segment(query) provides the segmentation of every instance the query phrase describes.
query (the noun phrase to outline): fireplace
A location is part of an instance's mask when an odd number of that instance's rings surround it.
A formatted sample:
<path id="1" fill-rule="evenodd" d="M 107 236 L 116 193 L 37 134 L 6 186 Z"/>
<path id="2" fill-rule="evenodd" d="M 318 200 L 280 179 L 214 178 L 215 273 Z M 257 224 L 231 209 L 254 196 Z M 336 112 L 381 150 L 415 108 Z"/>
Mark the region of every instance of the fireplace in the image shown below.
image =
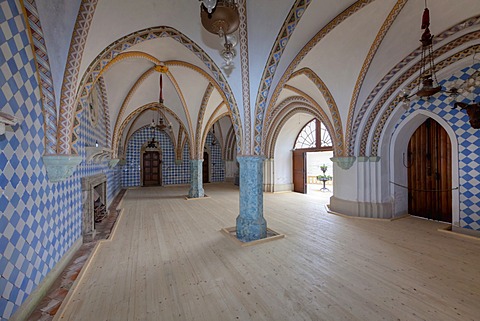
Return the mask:
<path id="1" fill-rule="evenodd" d="M 82 223 L 82 236 L 94 235 L 95 231 L 95 224 L 108 215 L 108 212 L 106 208 L 107 197 L 106 182 L 106 174 L 99 174 L 95 175 L 89 176 L 82 178 L 82 200 L 83 204 Z"/>

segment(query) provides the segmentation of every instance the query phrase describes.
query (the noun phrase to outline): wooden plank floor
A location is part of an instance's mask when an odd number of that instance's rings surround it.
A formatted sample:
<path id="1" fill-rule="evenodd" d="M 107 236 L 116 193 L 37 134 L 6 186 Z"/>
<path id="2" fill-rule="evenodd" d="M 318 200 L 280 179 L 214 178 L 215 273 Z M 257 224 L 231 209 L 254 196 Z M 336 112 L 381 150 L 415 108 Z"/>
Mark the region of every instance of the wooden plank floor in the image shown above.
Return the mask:
<path id="1" fill-rule="evenodd" d="M 383 221 L 346 218 L 326 213 L 322 204 L 315 197 L 293 193 L 265 194 L 264 205 L 268 226 L 281 233 L 286 234 L 285 238 L 249 247 L 239 247 L 220 232 L 221 228 L 233 226 L 238 212 L 238 188 L 223 184 L 208 184 L 205 189 L 211 199 L 184 200 L 188 187 L 139 188 L 128 191 L 123 203 L 124 211 L 119 218 L 113 238 L 99 244 L 90 261 L 57 314 L 57 319 L 70 320 L 286 320 L 480 320 L 480 241 L 436 231 L 446 225 L 411 217 L 394 221 Z"/>

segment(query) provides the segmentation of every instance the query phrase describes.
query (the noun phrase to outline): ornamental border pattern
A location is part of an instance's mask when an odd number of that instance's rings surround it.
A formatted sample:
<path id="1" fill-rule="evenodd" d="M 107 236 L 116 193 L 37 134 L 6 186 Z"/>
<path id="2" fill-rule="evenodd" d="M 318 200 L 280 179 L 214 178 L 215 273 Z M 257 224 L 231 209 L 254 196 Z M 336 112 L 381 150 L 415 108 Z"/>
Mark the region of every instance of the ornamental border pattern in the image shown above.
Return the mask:
<path id="1" fill-rule="evenodd" d="M 196 133 L 194 138 L 195 140 L 195 153 L 193 157 L 197 156 L 197 159 L 201 159 L 203 158 L 203 149 L 201 149 L 201 144 L 200 146 L 201 139 L 200 139 L 202 128 L 201 129 L 203 122 L 203 117 L 204 117 L 207 105 L 213 91 L 214 87 L 211 83 L 209 83 L 204 93 L 204 94 L 198 114 L 197 118 Z M 202 154 L 202 158 L 199 158 L 201 153 Z"/>
<path id="2" fill-rule="evenodd" d="M 348 156 L 349 150 L 348 142 L 350 142 L 350 138 L 353 134 L 351 129 L 359 94 L 364 81 L 370 66 L 382 42 L 393 23 L 407 2 L 407 0 L 398 0 L 389 14 L 382 25 L 373 43 L 370 48 L 359 75 L 356 82 L 352 96 L 349 109 L 347 121 L 346 134 L 346 145 L 343 156 Z"/>
<path id="3" fill-rule="evenodd" d="M 417 62 L 416 64 L 407 70 L 385 91 L 380 99 L 369 114 L 369 117 L 367 123 L 362 132 L 360 150 L 360 155 L 365 157 L 369 134 L 373 128 L 373 124 L 376 119 L 378 119 L 382 108 L 394 92 L 409 78 L 420 69 L 420 62 Z M 475 32 L 474 32 L 457 39 L 436 50 L 437 55 L 441 56 L 463 44 L 469 41 L 475 40 L 480 38 L 480 30 Z M 384 117 L 388 117 L 390 115 L 391 111 L 387 115 L 383 111 L 381 118 L 380 123 L 375 126 L 375 132 L 382 131 L 378 129 L 379 126 L 383 128 L 385 121 Z M 436 65 L 439 70 L 451 63 L 447 62 L 453 57 L 449 57 Z M 414 86 L 418 84 L 419 78 L 415 76 L 415 79 L 411 81 L 407 88 L 413 89 Z M 399 102 L 399 97 L 396 97 L 390 105 Z M 393 111 L 393 106 L 387 107 Z M 374 146 L 375 142 L 371 144 Z"/>
<path id="4" fill-rule="evenodd" d="M 55 96 L 51 71 L 47 49 L 35 0 L 21 0 L 20 2 L 26 17 L 25 19 L 30 38 L 31 45 L 33 49 L 40 86 L 42 106 L 45 114 L 45 122 L 44 126 L 45 132 L 45 142 L 46 154 L 55 154 L 57 141 L 57 117 L 55 103 Z"/>
<path id="5" fill-rule="evenodd" d="M 255 120 L 255 152 L 260 151 L 261 149 L 261 139 L 263 127 L 262 121 L 264 117 L 268 115 L 270 110 L 275 104 L 285 84 L 290 78 L 295 69 L 312 49 L 331 31 L 349 17 L 375 0 L 358 0 L 353 4 L 338 15 L 317 33 L 301 50 L 290 64 L 282 76 L 273 93 L 268 106 L 266 106 L 266 98 L 268 98 L 268 91 L 265 97 L 266 97 L 262 104 L 258 103 L 256 107 Z M 269 89 L 271 85 L 271 79 L 268 83 L 266 79 L 265 81 Z M 265 91 L 260 91 L 259 95 L 263 93 Z M 271 70 L 274 71 L 275 67 Z"/>
<path id="6" fill-rule="evenodd" d="M 376 86 L 371 92 L 360 109 L 356 117 L 351 130 L 350 140 L 347 142 L 348 146 L 348 155 L 353 156 L 355 152 L 355 142 L 358 136 L 359 128 L 364 116 L 367 112 L 372 102 L 382 89 L 394 76 L 398 75 L 399 71 L 414 59 L 420 55 L 421 51 L 421 47 L 419 47 L 410 54 L 389 71 Z M 480 16 L 476 16 L 465 21 L 447 30 L 434 38 L 434 43 L 438 43 L 458 32 L 470 27 L 480 24 Z M 360 149 L 360 156 L 366 155 L 362 151 Z"/>
<path id="7" fill-rule="evenodd" d="M 371 148 L 371 156 L 377 156 L 379 142 L 382 133 L 386 122 L 400 100 L 402 98 L 396 97 L 389 105 L 387 109 L 383 113 L 380 121 L 375 128 L 374 135 Z M 435 65 L 440 69 L 443 69 L 454 63 L 467 57 L 471 56 L 480 50 L 480 44 L 472 46 L 457 53 L 445 59 L 441 62 Z M 480 31 L 476 33 L 476 39 L 480 39 Z M 396 82 L 395 85 L 402 84 Z M 411 84 L 416 83 L 413 80 Z M 399 88 L 396 85 L 395 89 Z M 418 77 L 415 79 L 418 80 Z"/>
<path id="8" fill-rule="evenodd" d="M 69 49 L 63 81 L 62 85 L 60 101 L 60 111 L 57 132 L 57 154 L 70 154 L 73 149 L 73 144 L 76 139 L 74 128 L 76 123 L 78 127 L 79 122 L 75 114 L 75 101 L 77 85 L 83 52 L 85 48 L 88 34 L 98 0 L 82 0 L 76 21 Z"/>
<path id="9" fill-rule="evenodd" d="M 136 109 L 135 111 L 128 115 L 126 119 L 122 123 L 119 130 L 122 135 L 128 123 L 135 117 L 139 114 L 149 109 L 155 109 L 160 110 L 159 102 L 153 102 L 142 106 Z M 181 121 L 179 117 L 171 109 L 165 108 L 168 113 L 179 122 L 180 126 L 180 130 L 185 131 L 185 125 Z M 129 139 L 134 133 L 130 132 L 131 127 L 126 136 L 125 142 L 128 143 Z M 171 133 L 166 133 L 171 139 L 174 144 L 180 142 L 177 142 Z M 189 141 L 189 152 L 192 153 L 193 149 L 190 138 Z M 188 135 L 184 136 L 188 139 L 189 137 Z M 124 153 L 126 153 L 126 149 L 124 149 Z"/>
<path id="10" fill-rule="evenodd" d="M 106 146 L 110 147 L 111 149 L 112 145 L 112 144 L 110 132 L 110 117 L 108 101 L 105 82 L 103 77 L 99 77 L 99 86 L 101 94 L 102 100 L 102 104 L 104 108 L 104 112 L 106 131 Z"/>
<path id="11" fill-rule="evenodd" d="M 288 42 L 305 11 L 311 2 L 311 0 L 297 0 L 293 5 L 288 14 L 281 28 L 273 45 L 259 85 L 255 107 L 255 121 L 254 130 L 255 132 L 254 153 L 258 155 L 261 151 L 261 134 L 263 126 L 263 118 L 268 96 L 276 70 Z"/>
<path id="12" fill-rule="evenodd" d="M 154 39 L 168 37 L 177 41 L 195 54 L 205 65 L 212 73 L 214 78 L 224 94 L 230 110 L 232 119 L 237 137 L 237 149 L 241 150 L 242 135 L 241 128 L 241 120 L 235 98 L 229 85 L 222 73 L 210 57 L 194 42 L 177 30 L 171 27 L 163 26 L 143 29 L 130 34 L 115 41 L 104 49 L 92 62 L 87 69 L 80 84 L 77 100 L 77 105 L 83 97 L 87 97 L 93 82 L 102 71 L 103 67 L 124 51 L 141 42 Z"/>
<path id="13" fill-rule="evenodd" d="M 264 156 L 268 158 L 273 158 L 277 139 L 279 134 L 281 130 L 285 124 L 291 117 L 297 113 L 302 112 L 310 114 L 318 119 L 327 126 L 330 131 L 332 129 L 332 125 L 327 117 L 327 122 L 324 122 L 319 111 L 313 108 L 310 104 L 306 103 L 304 104 L 297 102 L 296 105 L 291 104 L 285 108 L 282 112 L 276 119 L 281 119 L 276 126 L 272 127 L 269 136 L 271 138 L 271 142 L 268 147 L 268 154 Z M 334 146 L 334 154 L 335 152 L 335 148 Z"/>
<path id="14" fill-rule="evenodd" d="M 334 139 L 334 143 L 336 152 L 341 153 L 335 155 L 342 155 L 344 148 L 344 139 L 341 119 L 340 116 L 337 105 L 333 97 L 328 88 L 318 75 L 310 69 L 305 67 L 291 74 L 290 79 L 302 75 L 306 76 L 318 89 L 325 99 L 328 108 L 332 117 L 333 123 L 331 134 L 332 139 Z M 272 109 L 268 115 L 266 119 L 266 124 L 269 124 L 276 115 L 276 113 L 279 109 L 277 105 L 277 108 Z"/>
<path id="15" fill-rule="evenodd" d="M 244 116 L 244 140 L 245 138 L 244 153 L 250 155 L 251 153 L 251 117 L 250 94 L 250 83 L 249 66 L 248 43 L 247 9 L 246 0 L 239 0 L 239 11 L 240 23 L 239 27 L 240 49 L 241 68 L 242 86 L 242 93 Z"/>
<path id="16" fill-rule="evenodd" d="M 124 114 L 126 108 L 133 95 L 138 88 L 151 74 L 154 70 L 154 66 L 143 74 L 140 77 L 137 81 L 131 88 L 124 101 L 123 102 L 116 120 L 113 136 L 113 146 L 114 154 L 117 153 L 118 144 L 120 140 L 119 132 L 120 122 Z M 177 66 L 190 69 L 198 73 L 210 82 L 208 83 L 212 85 L 219 91 L 225 104 L 227 104 L 227 99 L 224 92 L 208 73 L 207 73 L 202 69 L 194 65 L 181 61 L 173 60 L 164 62 L 166 66 L 170 67 L 173 66 Z M 167 77 L 171 80 L 179 96 L 186 115 L 187 120 L 190 131 L 193 136 L 193 127 L 189 112 L 186 106 L 187 105 L 183 94 L 170 69 L 167 73 Z M 118 57 L 125 57 L 120 60 L 138 56 L 138 53 L 131 57 L 129 52 L 118 54 Z M 111 67 L 113 60 L 104 67 Z M 187 130 L 185 134 L 189 134 Z M 102 74 L 104 71 L 101 71 Z"/>

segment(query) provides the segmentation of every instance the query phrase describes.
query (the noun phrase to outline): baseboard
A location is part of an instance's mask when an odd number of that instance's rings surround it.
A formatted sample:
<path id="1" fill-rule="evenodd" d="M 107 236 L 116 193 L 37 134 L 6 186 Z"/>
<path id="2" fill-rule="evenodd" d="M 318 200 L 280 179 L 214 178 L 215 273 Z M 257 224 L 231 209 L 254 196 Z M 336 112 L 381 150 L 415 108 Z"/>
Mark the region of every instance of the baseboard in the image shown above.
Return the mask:
<path id="1" fill-rule="evenodd" d="M 360 202 L 340 199 L 333 196 L 330 199 L 330 211 L 341 214 L 356 217 L 374 218 L 381 219 L 389 219 L 393 218 L 393 207 L 391 202 L 381 203 L 374 203 Z"/>
<path id="2" fill-rule="evenodd" d="M 79 250 L 83 243 L 83 239 L 81 236 L 64 255 L 60 260 L 54 267 L 45 277 L 32 293 L 26 299 L 10 319 L 10 321 L 21 321 L 26 320 L 45 296 L 48 292 L 53 283 L 54 283 L 66 267 L 73 257 L 75 253 Z"/>

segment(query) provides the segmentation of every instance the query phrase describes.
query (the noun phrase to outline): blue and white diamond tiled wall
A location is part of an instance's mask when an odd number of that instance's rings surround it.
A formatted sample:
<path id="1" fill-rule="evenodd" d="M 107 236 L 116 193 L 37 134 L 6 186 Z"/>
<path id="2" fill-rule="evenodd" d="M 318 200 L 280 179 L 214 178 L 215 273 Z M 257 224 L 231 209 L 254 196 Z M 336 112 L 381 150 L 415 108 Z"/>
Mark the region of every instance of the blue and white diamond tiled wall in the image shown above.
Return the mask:
<path id="1" fill-rule="evenodd" d="M 12 131 L 0 136 L 0 314 L 0 320 L 8 320 L 27 297 L 38 285 L 64 254 L 80 236 L 81 230 L 80 212 L 81 194 L 79 179 L 77 174 L 64 182 L 53 184 L 48 182 L 42 159 L 44 151 L 44 121 L 39 101 L 40 95 L 36 76 L 32 50 L 29 44 L 28 37 L 18 1 L 0 1 L 0 104 L 2 111 L 13 114 L 23 120 Z"/>
<path id="2" fill-rule="evenodd" d="M 451 103 L 446 95 L 441 95 L 437 98 L 426 101 L 421 100 L 417 103 L 412 105 L 411 109 L 402 117 L 401 122 L 412 112 L 418 109 L 426 109 L 440 116 L 449 124 L 456 134 L 459 146 L 458 150 L 459 170 L 460 213 L 460 226 L 466 228 L 480 231 L 480 130 L 472 128 L 469 123 L 469 118 L 466 111 L 450 107 Z M 467 79 L 475 72 L 480 70 L 480 63 L 477 63 L 456 73 L 449 78 L 439 83 L 449 89 L 457 79 Z M 468 95 L 462 100 L 468 103 L 472 103 L 472 95 Z M 474 97 L 480 96 L 480 88 L 477 88 Z"/>
<path id="3" fill-rule="evenodd" d="M 22 119 L 13 131 L 0 136 L 0 320 L 8 320 L 63 256 L 81 236 L 81 216 L 82 208 L 81 177 L 102 171 L 107 174 L 109 203 L 121 188 L 119 168 L 109 169 L 107 165 L 82 164 L 72 177 L 63 182 L 52 184 L 48 180 L 42 158 L 45 151 L 44 140 L 44 120 L 40 103 L 39 85 L 35 73 L 35 65 L 19 0 L 0 0 L 0 107 L 2 111 L 16 116 Z M 99 129 L 93 130 L 94 137 L 80 132 L 80 144 L 85 145 L 85 136 L 89 140 L 99 138 L 105 140 L 105 125 L 99 122 Z M 88 126 L 82 119 L 81 127 Z"/>
<path id="4" fill-rule="evenodd" d="M 182 163 L 178 165 L 175 162 L 174 146 L 169 136 L 164 131 L 155 130 L 154 135 L 156 141 L 160 143 L 162 158 L 162 185 L 181 184 L 190 184 L 190 156 L 188 143 L 184 147 Z M 133 134 L 127 145 L 126 159 L 126 163 L 122 168 L 122 186 L 128 187 L 141 186 L 141 175 L 140 152 L 143 145 L 152 139 L 152 129 L 148 127 L 143 127 Z M 210 132 L 207 136 L 206 144 L 210 152 L 211 182 L 224 181 L 225 175 L 225 166 L 222 157 L 221 148 L 219 144 L 211 145 L 213 137 Z"/>
<path id="5" fill-rule="evenodd" d="M 121 189 L 121 172 L 120 165 L 110 169 L 107 162 L 97 163 L 92 162 L 86 163 L 86 152 L 85 147 L 94 147 L 96 142 L 101 147 L 111 148 L 107 146 L 106 113 L 101 96 L 100 84 L 96 83 L 95 88 L 91 93 L 97 97 L 93 101 L 96 103 L 94 115 L 96 116 L 92 117 L 92 112 L 85 108 L 83 110 L 79 116 L 80 124 L 75 130 L 79 138 L 74 147 L 83 158 L 82 162 L 77 168 L 77 172 L 80 177 L 95 175 L 99 173 L 104 173 L 107 178 L 107 205 L 109 205 Z"/>

